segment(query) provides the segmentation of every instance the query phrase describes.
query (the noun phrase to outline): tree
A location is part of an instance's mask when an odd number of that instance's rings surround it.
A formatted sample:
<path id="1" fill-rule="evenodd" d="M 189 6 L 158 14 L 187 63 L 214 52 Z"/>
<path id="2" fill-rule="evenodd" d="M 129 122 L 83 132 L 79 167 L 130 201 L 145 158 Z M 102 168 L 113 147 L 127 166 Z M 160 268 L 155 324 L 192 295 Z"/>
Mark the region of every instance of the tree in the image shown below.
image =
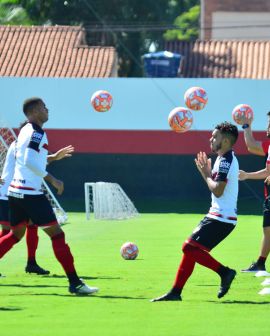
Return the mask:
<path id="1" fill-rule="evenodd" d="M 18 0 L 0 0 L 0 24 L 3 25 L 8 25 L 6 24 L 13 25 L 28 25 L 32 23 L 27 14 L 27 13 L 23 7 L 21 7 Z"/>
<path id="2" fill-rule="evenodd" d="M 174 24 L 180 28 L 178 29 L 168 30 L 164 35 L 165 40 L 179 40 L 188 41 L 193 40 L 198 38 L 199 32 L 200 5 L 197 5 L 189 9 L 189 11 L 184 13 L 176 18 Z"/>
<path id="3" fill-rule="evenodd" d="M 20 3 L 35 24 L 83 25 L 87 31 L 87 40 L 90 45 L 100 44 L 107 45 L 114 45 L 117 50 L 119 58 L 119 76 L 134 77 L 142 76 L 143 72 L 141 56 L 148 51 L 150 45 L 153 41 L 158 48 L 162 48 L 163 44 L 163 34 L 178 15 L 183 13 L 193 6 L 199 3 L 199 0 L 94 0 L 22 0 Z"/>

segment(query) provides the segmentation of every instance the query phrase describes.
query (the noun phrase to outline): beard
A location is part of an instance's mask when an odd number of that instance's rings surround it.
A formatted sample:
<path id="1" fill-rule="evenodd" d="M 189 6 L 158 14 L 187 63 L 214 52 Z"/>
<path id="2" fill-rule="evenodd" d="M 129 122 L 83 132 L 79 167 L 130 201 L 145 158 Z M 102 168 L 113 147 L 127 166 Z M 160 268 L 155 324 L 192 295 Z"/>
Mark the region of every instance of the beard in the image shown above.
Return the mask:
<path id="1" fill-rule="evenodd" d="M 215 149 L 212 145 L 211 148 L 211 149 L 213 153 L 217 153 L 221 148 L 222 147 L 221 143 L 217 145 L 216 145 Z"/>

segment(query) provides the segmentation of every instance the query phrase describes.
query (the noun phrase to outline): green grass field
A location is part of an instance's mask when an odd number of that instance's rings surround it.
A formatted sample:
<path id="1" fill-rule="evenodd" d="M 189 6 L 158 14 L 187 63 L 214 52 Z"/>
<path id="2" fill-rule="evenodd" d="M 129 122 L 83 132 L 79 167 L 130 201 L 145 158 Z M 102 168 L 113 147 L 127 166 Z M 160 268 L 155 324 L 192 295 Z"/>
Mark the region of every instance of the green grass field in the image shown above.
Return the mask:
<path id="1" fill-rule="evenodd" d="M 229 335 L 269 335 L 270 330 L 269 321 L 270 295 L 262 296 L 258 295 L 263 279 L 250 274 L 238 273 L 230 291 L 222 300 L 217 299 L 217 293 L 220 281 L 218 276 L 209 270 L 197 265 L 184 290 L 182 302 L 162 302 L 150 303 L 149 299 L 165 293 L 171 287 L 181 256 L 181 244 L 201 219 L 203 215 L 181 214 L 145 214 L 136 219 L 125 221 L 86 221 L 83 213 L 69 213 L 69 223 L 64 228 L 67 239 L 74 255 L 78 272 L 87 283 L 100 288 L 98 295 L 86 297 L 78 297 L 68 294 L 67 281 L 59 264 L 54 258 L 49 239 L 40 231 L 40 242 L 38 252 L 38 261 L 40 265 L 51 270 L 52 275 L 47 277 L 29 275 L 24 273 L 26 250 L 25 241 L 16 246 L 0 261 L 0 272 L 7 276 L 0 279 L 0 303 L 1 335 L 5 336 L 28 335 L 26 336 L 61 335 L 65 336 L 74 335 L 118 335 L 182 335 L 186 336 L 199 335 L 210 336 Z M 257 257 L 261 236 L 261 216 L 240 216 L 237 228 L 225 241 L 213 251 L 213 255 L 226 265 L 238 270 L 249 265 L 252 260 Z M 119 253 L 120 246 L 127 241 L 136 241 L 140 251 L 139 257 L 134 261 L 123 260 Z"/>

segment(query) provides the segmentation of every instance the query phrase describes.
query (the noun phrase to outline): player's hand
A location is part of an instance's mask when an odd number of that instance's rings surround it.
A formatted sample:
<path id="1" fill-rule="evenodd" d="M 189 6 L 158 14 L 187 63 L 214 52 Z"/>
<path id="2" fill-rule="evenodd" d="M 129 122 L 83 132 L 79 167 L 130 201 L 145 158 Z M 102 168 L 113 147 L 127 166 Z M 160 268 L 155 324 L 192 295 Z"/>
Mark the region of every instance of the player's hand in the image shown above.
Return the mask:
<path id="1" fill-rule="evenodd" d="M 265 182 L 268 186 L 270 183 L 270 176 L 269 176 L 265 179 L 264 184 Z"/>
<path id="2" fill-rule="evenodd" d="M 251 125 L 253 120 L 253 118 L 248 118 L 244 115 L 238 118 L 242 125 L 246 124 Z"/>
<path id="3" fill-rule="evenodd" d="M 208 159 L 208 158 L 205 152 L 200 152 L 197 154 L 197 158 L 195 158 L 195 163 L 199 171 L 205 176 L 211 176 L 211 159 Z"/>
<path id="4" fill-rule="evenodd" d="M 67 146 L 59 150 L 55 153 L 54 152 L 53 158 L 54 156 L 54 160 L 59 160 L 69 157 L 71 157 L 73 152 L 74 152 L 74 147 L 72 145 L 68 145 L 70 146 Z"/>
<path id="5" fill-rule="evenodd" d="M 63 193 L 64 189 L 64 185 L 63 181 L 55 179 L 54 178 L 54 182 L 52 184 L 56 189 L 57 190 L 57 194 L 60 195 Z"/>
<path id="6" fill-rule="evenodd" d="M 241 170 L 239 170 L 238 180 L 239 179 L 241 181 L 243 181 L 247 179 L 247 173 L 245 171 Z"/>
<path id="7" fill-rule="evenodd" d="M 55 177 L 50 174 L 48 174 L 44 179 L 50 183 L 57 191 L 57 194 L 60 195 L 63 193 L 64 189 L 64 183 L 60 180 L 56 179 Z"/>

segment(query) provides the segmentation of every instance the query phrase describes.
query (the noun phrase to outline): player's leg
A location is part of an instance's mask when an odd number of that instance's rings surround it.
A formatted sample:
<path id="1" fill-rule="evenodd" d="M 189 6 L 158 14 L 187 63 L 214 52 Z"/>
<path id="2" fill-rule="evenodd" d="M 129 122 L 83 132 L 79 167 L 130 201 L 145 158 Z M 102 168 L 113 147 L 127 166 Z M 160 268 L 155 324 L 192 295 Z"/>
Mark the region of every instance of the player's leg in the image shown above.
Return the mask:
<path id="1" fill-rule="evenodd" d="M 218 295 L 219 299 L 227 293 L 236 274 L 234 270 L 224 266 L 210 255 L 209 251 L 220 243 L 234 229 L 234 225 L 221 222 L 215 223 L 218 221 L 208 218 L 204 218 L 191 236 L 183 245 L 183 256 L 180 265 L 178 269 L 173 287 L 170 292 L 158 298 L 152 300 L 152 301 L 175 300 L 177 297 L 181 299 L 181 294 L 186 282 L 192 273 L 196 262 L 216 272 L 221 278 L 221 286 Z"/>
<path id="2" fill-rule="evenodd" d="M 83 283 L 81 279 L 78 276 L 74 264 L 74 259 L 69 247 L 65 240 L 65 235 L 59 224 L 57 224 L 43 229 L 50 236 L 52 243 L 53 250 L 56 258 L 62 266 L 66 274 L 69 281 L 69 292 L 76 294 L 91 294 L 97 292 L 98 288 L 94 287 L 90 287 Z"/>
<path id="3" fill-rule="evenodd" d="M 263 237 L 262 239 L 260 253 L 256 261 L 257 262 L 252 262 L 250 266 L 246 269 L 242 269 L 241 272 L 248 273 L 252 273 L 260 271 L 264 271 L 266 270 L 265 263 L 270 251 L 270 212 L 269 199 L 266 199 L 264 203 L 263 222 Z"/>
<path id="4" fill-rule="evenodd" d="M 0 199 L 0 229 L 1 227 L 0 234 L 0 238 L 6 235 L 10 232 L 9 211 L 8 204 L 8 200 Z"/>
<path id="5" fill-rule="evenodd" d="M 0 231 L 0 238 L 1 238 L 6 235 L 10 232 L 10 227 L 6 225 L 0 225 L 1 230 Z"/>
<path id="6" fill-rule="evenodd" d="M 36 249 L 37 251 L 39 237 L 38 236 L 38 228 L 37 226 L 30 223 L 27 227 L 26 231 L 26 235 L 27 255 L 27 264 L 25 268 L 25 272 L 30 273 L 34 273 L 40 275 L 47 275 L 51 272 L 49 271 L 44 269 L 37 264 L 36 257 Z"/>
<path id="7" fill-rule="evenodd" d="M 56 217 L 50 204 L 46 197 L 43 195 L 36 195 L 31 197 L 27 197 L 28 201 L 27 205 L 29 213 L 31 213 L 31 219 L 33 223 L 44 229 L 45 232 L 50 236 L 52 243 L 53 250 L 56 258 L 62 266 L 66 274 L 70 284 L 69 289 L 71 293 L 80 294 L 90 294 L 98 291 L 98 289 L 94 287 L 90 287 L 83 283 L 81 279 L 78 276 L 74 265 L 74 261 L 73 256 L 68 245 L 65 240 L 65 235 L 63 231 L 57 221 Z"/>
<path id="8" fill-rule="evenodd" d="M 9 214 L 10 223 L 11 227 L 11 231 L 6 235 L 1 238 L 0 239 L 0 258 L 2 258 L 13 246 L 15 244 L 21 240 L 24 235 L 27 221 L 25 219 L 25 215 L 17 205 L 17 201 L 14 197 L 10 197 L 8 203 L 6 203 L 8 208 Z"/>
<path id="9" fill-rule="evenodd" d="M 26 225 L 25 223 L 20 223 L 22 224 L 16 227 L 12 227 L 11 231 L 6 235 L 1 238 L 0 239 L 0 258 L 2 258 L 13 246 L 14 245 L 20 241 L 24 235 L 25 231 Z"/>

